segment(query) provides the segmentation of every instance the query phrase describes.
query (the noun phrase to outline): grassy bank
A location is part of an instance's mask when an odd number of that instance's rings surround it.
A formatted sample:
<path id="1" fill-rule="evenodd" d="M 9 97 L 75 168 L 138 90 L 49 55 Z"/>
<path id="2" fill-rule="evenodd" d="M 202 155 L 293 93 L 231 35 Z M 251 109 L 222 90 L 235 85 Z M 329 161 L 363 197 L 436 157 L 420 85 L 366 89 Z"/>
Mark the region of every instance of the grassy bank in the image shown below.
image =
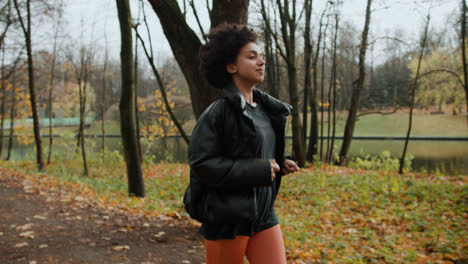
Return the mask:
<path id="1" fill-rule="evenodd" d="M 384 172 L 353 170 L 345 168 L 324 166 L 305 169 L 298 173 L 285 177 L 276 206 L 277 214 L 282 225 L 288 257 L 290 263 L 440 263 L 444 261 L 459 260 L 468 256 L 467 225 L 468 177 L 445 177 L 426 175 L 400 175 Z M 0 161 L 0 166 L 14 168 L 28 174 L 40 184 L 48 184 L 57 188 L 72 185 L 77 195 L 94 195 L 109 206 L 113 206 L 175 217 L 186 217 L 182 204 L 183 191 L 188 182 L 188 166 L 184 164 L 175 164 L 165 163 L 144 165 L 145 184 L 147 196 L 144 200 L 127 197 L 127 186 L 124 165 L 121 156 L 115 153 L 109 153 L 102 159 L 96 157 L 90 161 L 91 177 L 80 176 L 81 166 L 79 159 L 57 162 L 47 167 L 44 173 L 36 173 L 35 163 L 29 162 L 10 162 Z"/>
<path id="2" fill-rule="evenodd" d="M 468 136 L 468 128 L 466 125 L 466 117 L 460 114 L 454 116 L 450 114 L 432 115 L 425 111 L 417 110 L 413 114 L 412 136 Z M 357 119 L 354 132 L 354 136 L 367 136 L 371 135 L 380 136 L 405 136 L 407 131 L 408 126 L 409 110 L 400 110 L 393 114 L 389 115 L 372 114 L 359 117 Z M 342 137 L 347 117 L 347 112 L 338 112 L 336 119 L 336 134 Z M 328 123 L 327 113 L 324 113 L 324 135 L 327 135 Z M 319 114 L 319 125 L 320 123 L 320 112 Z"/>

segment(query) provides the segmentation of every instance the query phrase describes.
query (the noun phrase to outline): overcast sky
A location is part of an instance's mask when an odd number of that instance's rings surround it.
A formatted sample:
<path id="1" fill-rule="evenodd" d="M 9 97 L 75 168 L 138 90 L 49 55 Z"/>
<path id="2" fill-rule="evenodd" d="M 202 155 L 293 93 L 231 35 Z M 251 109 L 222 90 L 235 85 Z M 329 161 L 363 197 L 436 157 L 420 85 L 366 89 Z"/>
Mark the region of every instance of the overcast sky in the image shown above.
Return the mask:
<path id="1" fill-rule="evenodd" d="M 447 17 L 459 14 L 454 12 L 459 1 L 453 0 L 433 0 L 431 5 L 427 4 L 428 0 L 374 0 L 371 24 L 371 33 L 376 37 L 390 34 L 397 28 L 403 29 L 408 37 L 414 39 L 422 30 L 426 16 L 430 6 L 431 20 L 433 27 L 445 26 Z M 114 59 L 118 59 L 120 48 L 120 33 L 115 0 L 65 0 L 65 18 L 68 22 L 66 26 L 69 36 L 80 43 L 80 33 L 83 38 L 83 43 L 93 40 L 101 47 L 105 47 L 105 34 L 109 44 L 111 55 Z M 145 1 L 147 15 L 151 31 L 155 53 L 163 57 L 172 55 L 169 45 L 163 33 L 157 17 L 146 0 Z M 342 9 L 342 21 L 350 21 L 360 32 L 363 28 L 366 0 L 345 0 Z M 199 6 L 199 13 L 202 18 L 202 22 L 205 29 L 209 28 L 209 20 L 204 6 L 205 0 L 195 0 Z M 322 10 L 325 0 L 314 0 L 314 12 L 316 18 Z M 137 16 L 139 0 L 131 0 L 133 17 Z M 191 11 L 189 12 L 188 20 L 193 29 L 199 31 Z M 259 0 L 251 0 L 251 7 L 257 4 Z"/>

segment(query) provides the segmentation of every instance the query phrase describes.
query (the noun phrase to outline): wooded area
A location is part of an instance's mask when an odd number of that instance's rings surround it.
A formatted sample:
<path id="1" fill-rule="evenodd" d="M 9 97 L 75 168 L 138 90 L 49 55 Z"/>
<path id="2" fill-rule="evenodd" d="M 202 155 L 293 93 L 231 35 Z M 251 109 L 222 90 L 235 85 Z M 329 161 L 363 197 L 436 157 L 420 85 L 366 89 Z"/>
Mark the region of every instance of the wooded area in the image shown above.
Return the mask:
<path id="1" fill-rule="evenodd" d="M 212 1 L 176 0 L 116 1 L 121 35 L 120 61 L 115 54 L 110 54 L 107 34 L 102 42 L 85 42 L 87 31 L 83 27 L 78 40 L 67 39 L 63 14 L 68 2 L 56 0 L 1 0 L 0 8 L 2 64 L 0 152 L 4 136 L 9 132 L 9 159 L 14 135 L 27 144 L 29 128 L 14 122 L 32 116 L 36 157 L 39 170 L 44 168 L 43 151 L 40 127 L 48 127 L 49 140 L 47 164 L 51 163 L 53 147 L 53 119 L 79 117 L 77 144 L 82 157 L 84 174 L 89 175 L 87 160 L 85 118 L 91 117 L 101 123 L 101 151 L 105 152 L 106 121 L 120 121 L 120 132 L 129 182 L 129 194 L 145 196 L 141 163 L 145 159 L 140 140 L 181 134 L 187 144 L 193 123 L 210 103 L 221 94 L 203 81 L 198 66 L 198 51 L 210 29 L 223 22 L 249 24 L 259 33 L 259 41 L 264 49 L 267 68 L 265 82 L 258 87 L 293 105 L 288 134 L 292 136 L 291 152 L 301 166 L 317 161 L 345 165 L 357 121 L 362 116 L 371 114 L 388 115 L 400 110 L 409 110 L 407 138 L 411 136 L 412 117 L 413 109 L 466 116 L 468 129 L 468 94 L 466 52 L 466 2 L 459 0 L 446 25 L 432 25 L 428 15 L 418 26 L 419 36 L 410 39 L 401 29 L 377 35 L 372 23 L 380 9 L 390 8 L 392 4 L 384 1 L 368 0 L 359 12 L 364 24 L 356 25 L 343 16 L 343 1 L 329 1 L 322 3 L 310 0 Z M 148 15 L 157 17 L 164 34 L 160 39 L 168 42 L 174 54 L 160 61 L 154 52 L 151 24 L 147 20 Z M 48 37 L 49 43 L 33 43 L 30 36 L 41 23 L 48 23 L 53 30 Z M 429 14 L 438 4 L 428 0 L 417 5 L 421 14 Z M 337 135 L 337 119 L 346 119 L 344 134 Z M 408 139 L 400 156 L 400 172 L 403 172 Z M 39 124 L 40 118 L 49 118 L 48 124 Z M 382 50 L 377 58 L 373 51 L 378 47 Z M 341 143 L 334 139 L 338 136 L 343 136 Z"/>
<path id="2" fill-rule="evenodd" d="M 281 224 L 288 263 L 467 263 L 466 216 L 468 169 L 468 82 L 466 19 L 466 0 L 419 0 L 397 1 L 375 0 L 324 1 L 310 0 L 101 0 L 97 1 L 47 0 L 0 0 L 0 189 L 4 194 L 0 200 L 0 259 L 6 263 L 121 263 L 201 263 L 204 257 L 202 237 L 197 234 L 198 225 L 184 210 L 182 198 L 189 182 L 190 168 L 187 162 L 187 148 L 194 125 L 207 106 L 223 94 L 203 81 L 199 66 L 198 50 L 206 41 L 210 29 L 224 22 L 246 24 L 256 30 L 266 63 L 265 80 L 256 87 L 294 106 L 286 127 L 286 151 L 301 167 L 300 171 L 284 176 L 274 209 Z M 415 16 L 402 21 L 396 12 L 408 11 Z M 92 20 L 88 9 L 77 11 L 83 4 L 97 10 Z"/>

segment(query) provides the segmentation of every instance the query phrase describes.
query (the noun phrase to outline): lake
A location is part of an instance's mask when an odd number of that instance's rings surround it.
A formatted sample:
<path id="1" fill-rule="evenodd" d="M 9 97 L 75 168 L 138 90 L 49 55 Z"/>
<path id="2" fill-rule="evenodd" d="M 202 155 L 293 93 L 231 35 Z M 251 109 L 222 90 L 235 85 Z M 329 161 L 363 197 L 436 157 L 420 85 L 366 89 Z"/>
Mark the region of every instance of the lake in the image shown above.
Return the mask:
<path id="1" fill-rule="evenodd" d="M 418 172 L 426 172 L 433 173 L 437 171 L 446 175 L 468 175 L 468 141 L 409 141 L 408 153 L 414 156 L 412 163 L 412 170 Z M 170 138 L 160 139 L 150 142 L 142 139 L 142 146 L 144 155 L 146 159 L 150 159 L 156 162 L 167 160 L 174 162 L 187 162 L 187 146 L 181 137 L 171 137 Z M 365 154 L 376 155 L 380 155 L 384 151 L 389 151 L 392 157 L 396 157 L 400 156 L 404 145 L 404 141 L 396 140 L 359 140 L 353 139 L 349 155 L 349 161 L 356 157 L 361 157 Z M 26 159 L 31 160 L 35 159 L 34 144 L 24 145 L 19 145 L 15 139 L 12 154 L 12 160 L 21 160 Z M 54 138 L 54 143 L 53 150 L 61 155 L 72 155 L 76 146 L 76 140 L 72 138 Z M 121 139 L 115 138 L 106 138 L 106 148 L 110 151 L 121 151 Z M 86 138 L 87 148 L 88 152 L 100 150 L 101 138 Z M 4 138 L 2 155 L 2 159 L 6 157 L 8 142 L 8 138 Z M 335 140 L 335 145 L 334 152 L 338 152 L 341 145 L 341 140 Z M 287 139 L 286 147 L 286 151 L 290 153 L 291 147 L 291 139 Z M 48 139 L 43 138 L 43 146 L 48 147 Z M 48 157 L 45 153 L 43 157 Z"/>

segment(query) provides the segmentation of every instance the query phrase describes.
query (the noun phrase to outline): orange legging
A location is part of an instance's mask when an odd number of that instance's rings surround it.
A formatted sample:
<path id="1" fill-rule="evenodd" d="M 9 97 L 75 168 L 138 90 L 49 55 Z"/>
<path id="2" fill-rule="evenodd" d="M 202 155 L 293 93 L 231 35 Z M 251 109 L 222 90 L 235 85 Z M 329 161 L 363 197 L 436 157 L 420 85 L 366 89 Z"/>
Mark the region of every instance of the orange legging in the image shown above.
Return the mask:
<path id="1" fill-rule="evenodd" d="M 285 264 L 286 262 L 285 250 L 281 230 L 279 225 L 275 225 L 275 226 L 260 232 L 254 233 L 252 237 L 246 236 L 238 236 L 234 239 L 205 240 L 206 258 L 206 264 L 241 264 L 245 255 L 251 264 Z"/>

